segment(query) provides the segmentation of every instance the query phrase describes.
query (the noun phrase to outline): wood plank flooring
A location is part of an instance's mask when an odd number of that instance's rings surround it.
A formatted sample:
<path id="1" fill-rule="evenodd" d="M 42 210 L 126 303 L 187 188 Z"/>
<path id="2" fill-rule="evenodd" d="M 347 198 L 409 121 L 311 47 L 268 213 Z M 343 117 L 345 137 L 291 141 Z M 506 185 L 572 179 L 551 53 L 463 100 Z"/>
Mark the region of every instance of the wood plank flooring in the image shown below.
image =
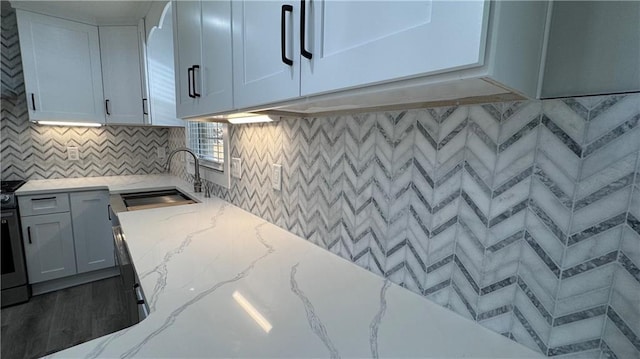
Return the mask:
<path id="1" fill-rule="evenodd" d="M 1 328 L 0 337 L 1 355 L 2 359 L 25 358 L 37 358 L 78 344 L 126 328 L 129 323 L 127 307 L 120 277 L 119 276 L 33 297 L 26 303 L 2 309 L 0 315 Z"/>

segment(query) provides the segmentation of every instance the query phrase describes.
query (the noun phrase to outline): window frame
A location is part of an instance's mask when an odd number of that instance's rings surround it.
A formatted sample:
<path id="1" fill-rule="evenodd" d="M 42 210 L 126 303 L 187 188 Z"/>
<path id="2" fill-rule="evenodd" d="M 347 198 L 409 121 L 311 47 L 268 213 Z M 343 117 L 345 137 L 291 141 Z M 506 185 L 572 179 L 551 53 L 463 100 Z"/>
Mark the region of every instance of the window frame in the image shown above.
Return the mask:
<path id="1" fill-rule="evenodd" d="M 229 125 L 225 123 L 220 123 L 222 127 L 223 157 L 223 162 L 222 164 L 204 159 L 198 156 L 199 161 L 201 178 L 218 185 L 229 189 L 231 181 L 230 176 L 230 164 L 231 160 L 230 155 L 230 140 Z M 203 122 L 201 121 L 191 121 L 185 120 L 185 144 L 187 148 L 191 149 L 191 145 L 189 135 L 189 122 Z M 194 175 L 194 162 L 192 156 L 187 156 L 186 167 L 187 173 Z"/>
<path id="2" fill-rule="evenodd" d="M 186 147 L 193 151 L 197 156 L 199 161 L 199 165 L 206 168 L 222 172 L 224 172 L 225 163 L 227 162 L 227 151 L 225 151 L 226 143 L 226 138 L 225 134 L 227 131 L 225 128 L 225 124 L 220 123 L 197 121 L 187 121 L 186 130 Z M 221 138 L 222 144 L 222 161 L 220 162 L 213 160 L 207 158 L 200 154 L 198 149 L 194 149 L 192 146 L 192 137 L 191 139 L 192 128 L 189 126 L 196 125 L 205 125 L 207 124 L 215 124 L 221 126 L 222 132 Z M 188 160 L 192 165 L 194 160 L 190 157 L 188 157 Z M 201 129 L 198 129 L 198 134 L 202 134 Z M 198 138 L 198 146 L 202 139 Z"/>

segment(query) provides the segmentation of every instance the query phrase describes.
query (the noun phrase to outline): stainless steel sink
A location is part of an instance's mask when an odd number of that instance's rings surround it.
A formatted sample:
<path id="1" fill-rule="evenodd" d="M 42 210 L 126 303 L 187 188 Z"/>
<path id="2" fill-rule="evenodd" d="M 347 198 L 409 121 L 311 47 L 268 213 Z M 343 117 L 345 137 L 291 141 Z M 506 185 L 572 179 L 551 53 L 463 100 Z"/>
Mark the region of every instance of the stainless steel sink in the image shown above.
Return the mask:
<path id="1" fill-rule="evenodd" d="M 120 196 L 124 204 L 128 211 L 132 211 L 146 209 L 164 207 L 190 204 L 197 203 L 197 201 L 193 200 L 183 193 L 175 189 L 170 190 L 152 191 L 122 194 Z"/>

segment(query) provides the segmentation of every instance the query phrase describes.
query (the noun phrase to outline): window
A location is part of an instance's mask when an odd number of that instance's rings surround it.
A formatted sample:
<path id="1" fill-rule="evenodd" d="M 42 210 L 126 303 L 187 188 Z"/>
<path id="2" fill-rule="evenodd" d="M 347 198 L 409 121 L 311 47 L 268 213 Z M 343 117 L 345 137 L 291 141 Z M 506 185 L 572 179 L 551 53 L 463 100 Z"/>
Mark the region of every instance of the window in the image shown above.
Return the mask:
<path id="1" fill-rule="evenodd" d="M 197 155 L 203 166 L 210 167 L 222 171 L 224 167 L 225 160 L 224 141 L 223 137 L 224 131 L 224 125 L 220 123 L 206 122 L 197 122 L 187 121 L 187 143 L 189 148 Z"/>

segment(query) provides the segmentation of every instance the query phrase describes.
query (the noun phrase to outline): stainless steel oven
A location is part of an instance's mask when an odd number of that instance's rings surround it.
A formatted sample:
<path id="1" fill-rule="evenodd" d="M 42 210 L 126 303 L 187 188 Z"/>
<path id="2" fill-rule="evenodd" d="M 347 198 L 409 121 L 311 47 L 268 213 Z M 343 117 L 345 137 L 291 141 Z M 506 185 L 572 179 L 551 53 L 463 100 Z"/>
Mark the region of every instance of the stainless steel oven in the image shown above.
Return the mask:
<path id="1" fill-rule="evenodd" d="M 25 183 L 24 181 L 2 181 L 0 190 L 1 208 L 1 235 L 0 239 L 1 243 L 0 253 L 1 259 L 0 263 L 1 271 L 1 293 L 0 302 L 2 307 L 4 307 L 28 301 L 31 295 L 30 288 L 28 284 L 22 238 L 20 230 L 20 221 L 17 201 L 14 194 L 15 190 Z"/>

